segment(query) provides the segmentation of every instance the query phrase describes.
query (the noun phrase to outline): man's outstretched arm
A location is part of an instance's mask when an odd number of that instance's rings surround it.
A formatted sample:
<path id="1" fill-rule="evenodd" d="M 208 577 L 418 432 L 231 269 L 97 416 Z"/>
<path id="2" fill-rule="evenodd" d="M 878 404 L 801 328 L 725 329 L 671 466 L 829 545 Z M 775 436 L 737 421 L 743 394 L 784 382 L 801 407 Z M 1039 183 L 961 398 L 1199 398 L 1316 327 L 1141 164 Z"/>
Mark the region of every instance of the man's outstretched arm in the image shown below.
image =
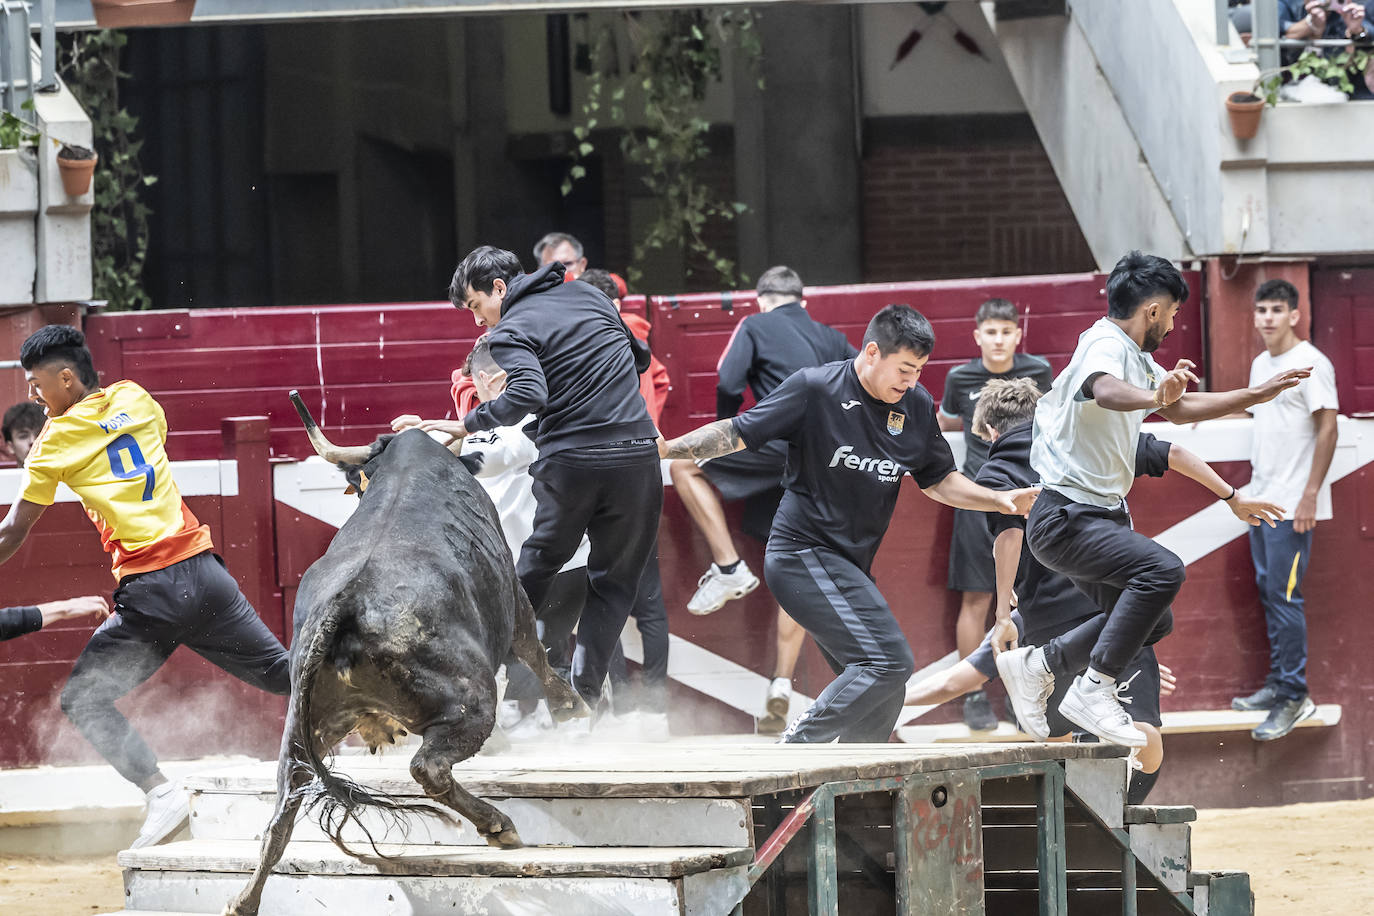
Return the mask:
<path id="1" fill-rule="evenodd" d="M 0 564 L 8 561 L 24 542 L 29 532 L 47 506 L 19 499 L 12 505 L 8 514 L 0 524 Z"/>
<path id="2" fill-rule="evenodd" d="M 732 419 L 724 419 L 710 423 L 670 441 L 659 439 L 659 453 L 661 458 L 703 460 L 724 456 L 742 450 L 746 447 L 739 434 Z"/>
<path id="3" fill-rule="evenodd" d="M 1271 400 L 1284 391 L 1297 385 L 1311 374 L 1311 367 L 1285 371 L 1256 386 L 1221 392 L 1188 392 L 1156 413 L 1175 424 L 1190 423 L 1220 418 Z"/>

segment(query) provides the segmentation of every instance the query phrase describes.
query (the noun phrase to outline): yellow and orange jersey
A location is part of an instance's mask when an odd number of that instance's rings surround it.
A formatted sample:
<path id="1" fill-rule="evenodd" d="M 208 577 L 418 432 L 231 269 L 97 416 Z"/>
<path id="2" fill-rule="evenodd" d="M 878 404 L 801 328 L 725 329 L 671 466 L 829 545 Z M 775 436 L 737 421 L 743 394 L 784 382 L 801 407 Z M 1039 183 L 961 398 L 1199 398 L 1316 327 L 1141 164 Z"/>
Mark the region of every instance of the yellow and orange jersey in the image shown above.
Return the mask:
<path id="1" fill-rule="evenodd" d="M 214 547 L 207 526 L 201 525 L 185 505 L 172 476 L 165 449 L 167 426 L 162 407 L 140 386 L 127 380 L 114 383 L 73 405 L 64 415 L 49 419 L 35 443 L 23 469 L 20 498 L 39 505 L 52 505 L 58 483 L 64 483 L 78 495 L 87 513 L 100 532 L 105 550 L 111 554 L 115 578 L 161 569 Z"/>

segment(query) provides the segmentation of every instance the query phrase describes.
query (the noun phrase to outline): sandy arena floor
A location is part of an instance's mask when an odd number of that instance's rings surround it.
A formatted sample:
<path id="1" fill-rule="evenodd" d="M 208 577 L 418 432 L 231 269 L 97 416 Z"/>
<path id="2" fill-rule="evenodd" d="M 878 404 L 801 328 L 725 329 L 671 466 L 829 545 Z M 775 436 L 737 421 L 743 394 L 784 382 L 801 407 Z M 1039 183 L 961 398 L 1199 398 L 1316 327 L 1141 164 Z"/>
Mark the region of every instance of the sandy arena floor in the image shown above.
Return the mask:
<path id="1" fill-rule="evenodd" d="M 1194 862 L 1201 867 L 1243 869 L 1251 874 L 1258 916 L 1273 916 L 1295 912 L 1300 905 L 1304 916 L 1343 916 L 1352 912 L 1350 903 L 1366 897 L 1374 875 L 1374 798 L 1357 802 L 1305 804 L 1283 807 L 1202 811 L 1193 833 Z M 8 916 L 78 916 L 82 914 L 117 912 L 123 906 L 122 878 L 112 857 L 44 859 L 34 857 L 6 858 L 0 865 L 0 912 Z"/>

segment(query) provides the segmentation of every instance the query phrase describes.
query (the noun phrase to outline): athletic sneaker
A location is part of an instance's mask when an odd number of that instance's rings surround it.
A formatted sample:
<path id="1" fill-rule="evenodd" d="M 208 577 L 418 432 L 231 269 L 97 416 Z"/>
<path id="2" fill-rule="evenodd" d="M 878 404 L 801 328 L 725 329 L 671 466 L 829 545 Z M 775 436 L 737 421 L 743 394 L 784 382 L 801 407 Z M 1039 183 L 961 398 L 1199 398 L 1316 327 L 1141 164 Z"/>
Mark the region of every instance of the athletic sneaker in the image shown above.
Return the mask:
<path id="1" fill-rule="evenodd" d="M 734 571 L 728 574 L 724 573 L 717 564 L 713 563 L 706 573 L 699 579 L 698 589 L 687 605 L 687 610 L 694 615 L 707 615 L 720 609 L 727 601 L 744 597 L 757 588 L 760 583 L 758 578 L 750 570 L 744 561 L 740 560 Z"/>
<path id="2" fill-rule="evenodd" d="M 129 848 L 134 849 L 160 844 L 189 823 L 189 795 L 172 782 L 168 782 L 147 791 L 147 816 L 138 836 Z"/>
<path id="3" fill-rule="evenodd" d="M 757 729 L 758 734 L 772 735 L 781 734 L 786 727 L 792 689 L 792 681 L 788 678 L 775 677 L 770 682 L 765 701 L 765 715 L 758 720 Z"/>
<path id="4" fill-rule="evenodd" d="M 1060 714 L 1069 721 L 1104 741 L 1128 747 L 1144 747 L 1148 741 L 1146 735 L 1135 727 L 1130 717 L 1121 706 L 1118 692 L 1124 685 L 1118 685 L 1110 688 L 1090 689 L 1085 688 L 1084 675 L 1077 676 L 1058 707 Z"/>
<path id="5" fill-rule="evenodd" d="M 996 656 L 996 665 L 1019 723 L 1027 735 L 1038 741 L 1048 740 L 1049 730 L 1046 713 L 1046 705 L 1054 690 L 1054 677 L 1044 666 L 1043 651 L 1027 646 L 1003 652 Z"/>
<path id="6" fill-rule="evenodd" d="M 1315 714 L 1316 706 L 1309 696 L 1305 695 L 1299 699 L 1281 700 L 1270 711 L 1266 720 L 1252 731 L 1252 737 L 1258 741 L 1271 741 L 1284 737 L 1299 723 Z"/>
<path id="7" fill-rule="evenodd" d="M 1231 709 L 1238 711 L 1267 711 L 1273 709 L 1280 701 L 1275 687 L 1271 684 L 1266 684 L 1253 694 L 1245 697 L 1235 697 L 1231 703 Z"/>
<path id="8" fill-rule="evenodd" d="M 966 726 L 972 731 L 991 731 L 997 728 L 998 720 L 993 711 L 985 691 L 979 690 L 968 694 L 964 701 L 963 716 Z"/>

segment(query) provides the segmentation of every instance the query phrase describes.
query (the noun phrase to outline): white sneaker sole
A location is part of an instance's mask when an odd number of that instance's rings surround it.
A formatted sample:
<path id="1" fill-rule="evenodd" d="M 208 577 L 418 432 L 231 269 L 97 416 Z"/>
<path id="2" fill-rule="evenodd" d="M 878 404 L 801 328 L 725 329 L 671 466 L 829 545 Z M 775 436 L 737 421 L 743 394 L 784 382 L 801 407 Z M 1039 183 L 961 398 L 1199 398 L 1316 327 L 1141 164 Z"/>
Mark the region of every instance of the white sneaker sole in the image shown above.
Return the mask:
<path id="1" fill-rule="evenodd" d="M 1009 652 L 1004 652 L 996 656 L 996 664 L 999 674 L 1007 688 L 1008 699 L 1012 704 L 1018 722 L 1030 737 L 1037 741 L 1046 741 L 1049 737 L 1048 724 L 1041 733 L 1031 727 L 1031 710 L 1024 708 L 1025 702 L 1017 702 L 1021 694 L 1030 692 L 1028 679 L 1024 674 L 1024 665 L 1016 663 Z M 1040 718 L 1045 719 L 1045 710 L 1040 710 Z"/>
<path id="2" fill-rule="evenodd" d="M 1074 688 L 1070 688 L 1061 702 L 1058 711 L 1066 719 L 1085 731 L 1095 735 L 1102 741 L 1127 747 L 1142 748 L 1147 744 L 1146 734 L 1132 727 L 1128 733 L 1124 732 L 1115 733 L 1102 728 L 1100 724 L 1079 702 Z"/>
<path id="3" fill-rule="evenodd" d="M 689 602 L 687 609 L 690 614 L 697 616 L 705 616 L 722 609 L 727 602 L 747 596 L 760 585 L 760 580 L 755 576 L 751 583 L 731 589 L 722 597 L 720 601 L 711 606 L 694 608 Z"/>

